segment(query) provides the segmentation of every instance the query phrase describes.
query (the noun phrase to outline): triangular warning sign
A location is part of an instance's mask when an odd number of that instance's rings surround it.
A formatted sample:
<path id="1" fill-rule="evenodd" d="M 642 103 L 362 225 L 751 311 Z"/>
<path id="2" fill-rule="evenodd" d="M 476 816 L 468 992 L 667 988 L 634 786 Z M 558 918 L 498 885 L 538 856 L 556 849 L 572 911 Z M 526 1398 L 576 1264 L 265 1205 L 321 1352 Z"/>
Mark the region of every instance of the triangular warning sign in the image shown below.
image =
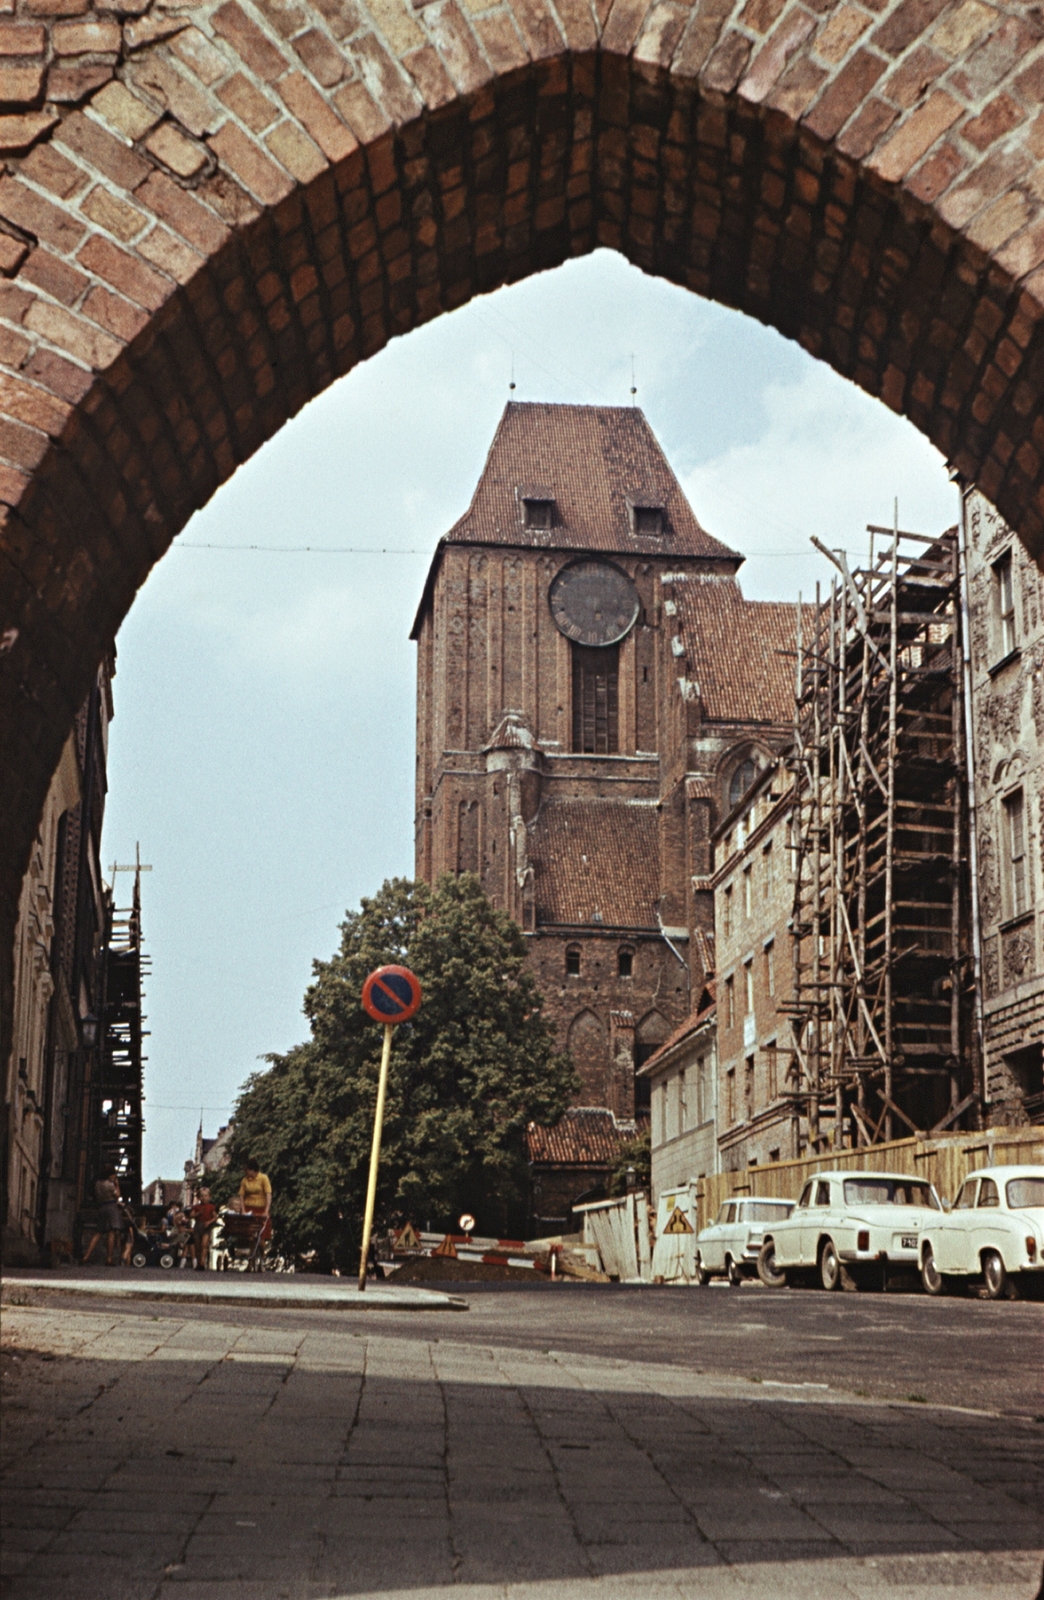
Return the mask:
<path id="1" fill-rule="evenodd" d="M 691 1234 L 695 1231 L 681 1208 L 675 1205 L 663 1230 L 664 1234 Z"/>
<path id="2" fill-rule="evenodd" d="M 457 1251 L 451 1236 L 447 1234 L 442 1241 L 432 1252 L 433 1257 L 452 1258 L 457 1259 Z"/>
<path id="3" fill-rule="evenodd" d="M 396 1247 L 402 1249 L 417 1249 L 420 1244 L 420 1238 L 411 1222 L 407 1222 L 401 1229 L 395 1232 L 394 1241 Z"/>

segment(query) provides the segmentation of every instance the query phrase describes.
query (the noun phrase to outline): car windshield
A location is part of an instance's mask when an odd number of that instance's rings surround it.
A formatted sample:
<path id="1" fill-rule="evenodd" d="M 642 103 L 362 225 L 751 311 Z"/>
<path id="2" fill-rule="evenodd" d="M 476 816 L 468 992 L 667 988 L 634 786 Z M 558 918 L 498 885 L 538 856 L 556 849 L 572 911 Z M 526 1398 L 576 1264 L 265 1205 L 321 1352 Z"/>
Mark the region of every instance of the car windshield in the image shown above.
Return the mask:
<path id="1" fill-rule="evenodd" d="M 921 1206 L 938 1209 L 939 1205 L 930 1184 L 908 1179 L 882 1178 L 847 1179 L 844 1184 L 844 1194 L 846 1205 L 889 1204 Z"/>
<path id="2" fill-rule="evenodd" d="M 747 1208 L 746 1215 L 748 1221 L 757 1222 L 773 1221 L 788 1216 L 793 1207 L 793 1202 L 767 1202 L 762 1201 L 749 1203 Z"/>
<path id="3" fill-rule="evenodd" d="M 1018 1209 L 1044 1207 L 1044 1177 L 1024 1177 L 1010 1180 L 1006 1186 L 1006 1196 L 1009 1209 Z"/>

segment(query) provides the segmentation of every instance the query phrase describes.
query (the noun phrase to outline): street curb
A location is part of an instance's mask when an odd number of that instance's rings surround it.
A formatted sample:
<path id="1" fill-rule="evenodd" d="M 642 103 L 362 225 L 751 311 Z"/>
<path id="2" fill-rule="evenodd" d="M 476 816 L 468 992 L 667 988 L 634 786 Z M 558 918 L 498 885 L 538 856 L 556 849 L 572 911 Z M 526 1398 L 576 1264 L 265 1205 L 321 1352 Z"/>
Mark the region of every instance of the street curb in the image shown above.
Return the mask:
<path id="1" fill-rule="evenodd" d="M 257 1304 L 273 1308 L 338 1310 L 425 1311 L 468 1311 L 468 1301 L 462 1297 L 424 1289 L 388 1286 L 370 1287 L 362 1295 L 354 1283 L 307 1284 L 292 1290 L 289 1284 L 276 1284 L 273 1275 L 233 1275 L 248 1281 L 229 1282 L 226 1274 L 214 1275 L 225 1281 L 211 1288 L 196 1281 L 183 1282 L 181 1278 L 160 1282 L 153 1279 L 131 1282 L 100 1277 L 96 1280 L 28 1275 L 15 1277 L 5 1274 L 0 1281 L 0 1298 L 7 1304 L 12 1290 L 25 1289 L 35 1293 L 72 1295 L 88 1298 L 161 1301 L 188 1304 L 227 1305 Z"/>

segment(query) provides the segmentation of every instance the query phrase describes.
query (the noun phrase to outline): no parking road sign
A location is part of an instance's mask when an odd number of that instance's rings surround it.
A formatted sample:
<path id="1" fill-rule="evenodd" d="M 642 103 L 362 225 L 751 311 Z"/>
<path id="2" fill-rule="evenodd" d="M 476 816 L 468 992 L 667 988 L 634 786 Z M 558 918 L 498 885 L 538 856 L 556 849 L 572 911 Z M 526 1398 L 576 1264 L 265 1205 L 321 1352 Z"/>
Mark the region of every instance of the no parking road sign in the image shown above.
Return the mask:
<path id="1" fill-rule="evenodd" d="M 362 1006 L 372 1019 L 384 1025 L 384 1039 L 378 1083 L 373 1138 L 364 1217 L 359 1282 L 360 1293 L 366 1288 L 367 1262 L 375 1204 L 377 1176 L 392 1037 L 396 1025 L 410 1020 L 418 1011 L 422 998 L 421 986 L 415 975 L 407 968 L 397 965 L 386 965 L 372 972 L 364 982 L 361 999 Z"/>
<path id="2" fill-rule="evenodd" d="M 422 995 L 419 981 L 409 969 L 398 965 L 387 965 L 372 972 L 364 983 L 361 1000 L 362 1006 L 373 1020 L 392 1025 L 410 1020 L 417 1012 L 421 1004 Z"/>

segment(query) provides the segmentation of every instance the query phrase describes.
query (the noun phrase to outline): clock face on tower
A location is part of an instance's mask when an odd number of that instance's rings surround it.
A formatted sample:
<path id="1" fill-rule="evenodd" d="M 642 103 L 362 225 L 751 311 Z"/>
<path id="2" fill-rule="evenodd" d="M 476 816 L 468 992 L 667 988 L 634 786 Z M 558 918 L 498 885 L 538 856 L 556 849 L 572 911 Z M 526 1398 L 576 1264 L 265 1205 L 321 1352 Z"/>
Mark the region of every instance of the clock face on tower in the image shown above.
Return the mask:
<path id="1" fill-rule="evenodd" d="M 559 572 L 549 588 L 549 604 L 555 624 L 567 638 L 582 646 L 599 647 L 616 644 L 626 636 L 636 621 L 640 607 L 639 597 L 633 582 L 623 571 L 607 562 L 590 559 L 572 562 Z"/>

